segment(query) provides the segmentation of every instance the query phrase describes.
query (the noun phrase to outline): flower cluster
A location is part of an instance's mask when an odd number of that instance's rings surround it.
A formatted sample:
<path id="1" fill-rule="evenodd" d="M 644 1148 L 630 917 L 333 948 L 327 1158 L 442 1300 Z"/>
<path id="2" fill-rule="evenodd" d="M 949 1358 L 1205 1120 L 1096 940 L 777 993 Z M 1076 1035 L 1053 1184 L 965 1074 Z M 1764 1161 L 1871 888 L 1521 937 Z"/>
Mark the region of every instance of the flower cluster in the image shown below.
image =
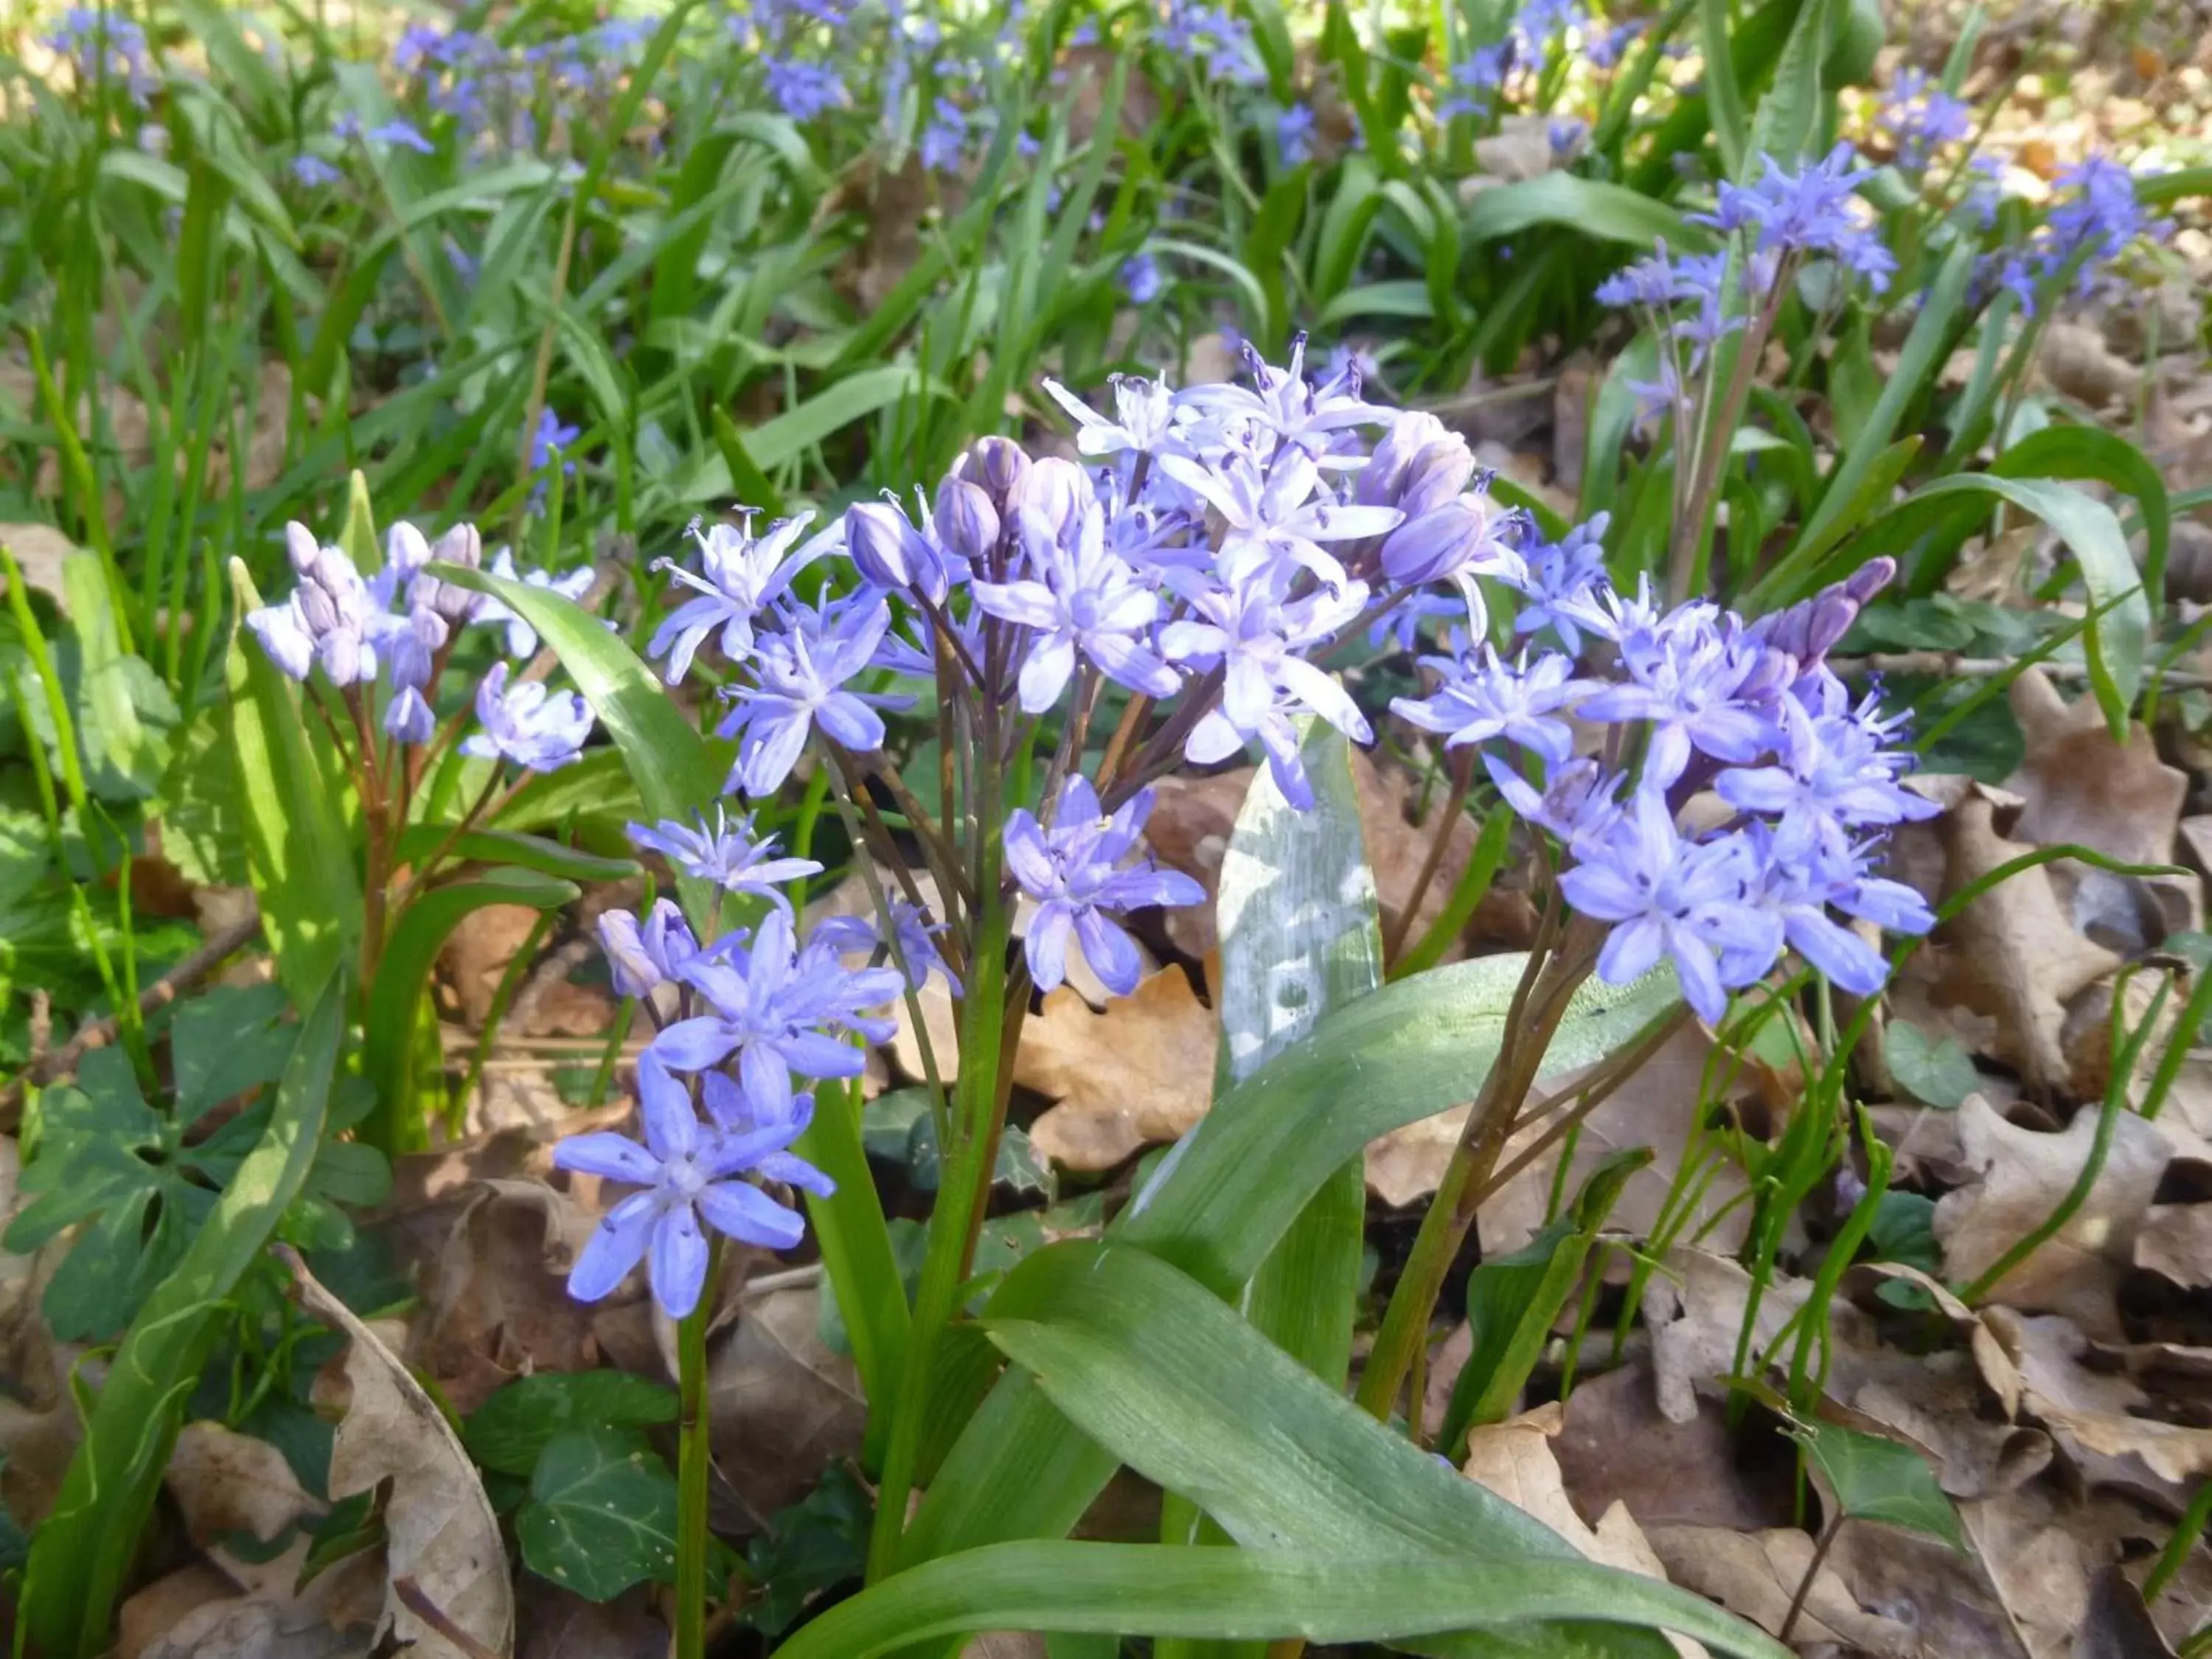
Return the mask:
<path id="1" fill-rule="evenodd" d="M 143 108 L 159 82 L 143 27 L 126 15 L 108 9 L 72 6 L 65 10 L 57 27 L 44 40 L 48 48 L 70 59 L 78 86 L 84 88 L 103 81 L 122 88 L 134 103 Z"/>
<path id="2" fill-rule="evenodd" d="M 410 523 L 392 527 L 381 568 L 365 577 L 343 547 L 319 544 L 313 532 L 295 521 L 286 527 L 287 555 L 298 581 L 287 599 L 250 612 L 244 623 L 280 672 L 303 683 L 317 669 L 329 684 L 357 701 L 388 738 L 405 745 L 428 743 L 437 726 L 430 701 L 459 629 L 474 624 L 502 627 L 501 641 L 512 656 L 526 661 L 537 649 L 536 632 L 499 601 L 439 580 L 427 568 L 434 561 L 473 568 L 482 563 L 481 540 L 472 525 L 456 525 L 432 544 Z M 509 665 L 501 661 L 481 682 L 474 703 L 481 728 L 463 744 L 464 751 L 544 772 L 577 759 L 593 722 L 587 707 L 575 694 L 553 695 L 538 683 L 509 684 Z M 592 580 L 587 568 L 558 577 L 539 571 L 519 572 L 510 552 L 503 548 L 493 558 L 493 574 L 580 598 Z"/>
<path id="3" fill-rule="evenodd" d="M 2024 312 L 2033 315 L 2047 287 L 2070 274 L 2070 290 L 2079 297 L 2091 293 L 2102 270 L 2140 238 L 2160 239 L 2171 234 L 2172 222 L 2150 219 L 2140 204 L 2135 174 L 2107 157 L 2094 155 L 2060 171 L 2056 182 L 2064 192 L 2027 246 L 2006 257 L 1998 279 L 2020 298 Z"/>
<path id="4" fill-rule="evenodd" d="M 1966 141 L 1972 132 L 1972 109 L 1919 70 L 1901 69 L 1883 98 L 1875 124 L 1890 138 L 1899 169 L 1914 175 L 1923 173 L 1942 145 Z"/>
<path id="5" fill-rule="evenodd" d="M 1856 167 L 1856 155 L 1849 143 L 1838 143 L 1820 161 L 1806 161 L 1794 174 L 1771 156 L 1761 157 L 1762 170 L 1749 185 L 1723 182 L 1716 212 L 1691 217 L 1729 235 L 1746 234 L 1753 251 L 1778 260 L 1787 256 L 1826 256 L 1865 279 L 1875 292 L 1884 292 L 1897 264 L 1866 210 L 1857 202 L 1856 186 L 1873 175 L 1874 169 Z"/>
<path id="6" fill-rule="evenodd" d="M 538 154 L 548 137 L 578 131 L 617 88 L 653 31 L 649 20 L 617 17 L 572 34 L 513 47 L 489 34 L 465 27 L 414 23 L 403 31 L 393 52 L 393 68 L 410 83 L 432 116 L 450 119 L 465 141 L 478 147 L 501 147 L 518 154 Z"/>
<path id="7" fill-rule="evenodd" d="M 1540 71 L 1556 46 L 1564 45 L 1571 32 L 1578 33 L 1590 43 L 1592 61 L 1602 68 L 1617 60 L 1620 49 L 1642 25 L 1624 25 L 1625 31 L 1592 29 L 1589 17 L 1576 0 L 1526 0 L 1498 39 L 1472 48 L 1454 62 L 1449 77 L 1449 94 L 1437 105 L 1439 117 L 1467 116 L 1482 119 L 1492 113 L 1497 95 L 1515 70 Z"/>
<path id="8" fill-rule="evenodd" d="M 1558 839 L 1567 855 L 1559 887 L 1572 908 L 1607 927 L 1596 971 L 1607 983 L 1623 983 L 1671 958 L 1688 1002 L 1709 1022 L 1723 1018 L 1729 993 L 1764 978 L 1788 947 L 1850 993 L 1873 994 L 1887 977 L 1883 957 L 1837 915 L 1909 933 L 1924 933 L 1935 921 L 1917 892 L 1875 873 L 1888 830 L 1936 809 L 1900 785 L 1910 760 L 1893 745 L 1900 724 L 1871 696 L 1855 703 L 1824 658 L 1895 568 L 1882 559 L 1802 605 L 1753 623 L 1702 600 L 1660 613 L 1645 593 L 1624 597 L 1564 543 L 1527 578 L 1531 646 L 1510 662 L 1486 644 L 1423 659 L 1435 678 L 1430 696 L 1395 702 L 1395 713 L 1454 747 L 1476 746 L 1501 794 L 1521 817 Z M 1571 720 L 1604 728 L 1601 758 L 1579 755 Z M 1712 810 L 1689 810 L 1698 797 L 1717 798 Z"/>
<path id="9" fill-rule="evenodd" d="M 858 1077 L 864 1058 L 849 1037 L 883 1042 L 892 1026 L 870 1012 L 899 994 L 902 977 L 895 967 L 847 967 L 854 919 L 823 924 L 801 945 L 787 899 L 779 894 L 756 935 L 738 929 L 702 947 L 673 903 L 661 900 L 644 916 L 611 911 L 600 918 L 601 939 L 619 992 L 641 1000 L 659 1030 L 638 1061 L 641 1140 L 605 1132 L 570 1138 L 555 1150 L 556 1165 L 639 1187 L 611 1208 L 575 1261 L 569 1288 L 581 1300 L 605 1297 L 643 1261 L 654 1298 L 672 1318 L 686 1316 L 700 1302 L 709 1260 L 708 1230 L 768 1249 L 790 1249 L 804 1233 L 800 1216 L 744 1176 L 828 1196 L 835 1186 L 819 1170 L 787 1150 L 810 1124 L 814 1100 L 793 1080 Z M 672 852 L 688 871 L 713 870 L 732 890 L 766 892 L 769 884 L 818 871 L 812 860 L 772 858 L 772 847 L 721 821 L 693 838 L 676 826 L 631 830 L 639 845 Z"/>

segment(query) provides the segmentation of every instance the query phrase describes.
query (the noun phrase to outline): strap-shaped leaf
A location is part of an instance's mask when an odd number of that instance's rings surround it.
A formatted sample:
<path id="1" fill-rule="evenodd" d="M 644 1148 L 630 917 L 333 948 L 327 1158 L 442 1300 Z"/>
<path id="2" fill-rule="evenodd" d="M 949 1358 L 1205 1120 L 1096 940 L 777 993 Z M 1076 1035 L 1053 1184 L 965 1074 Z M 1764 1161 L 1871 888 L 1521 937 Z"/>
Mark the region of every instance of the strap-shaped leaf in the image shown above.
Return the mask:
<path id="1" fill-rule="evenodd" d="M 1733 1659 L 1785 1659 L 1787 1650 L 1698 1597 L 1668 1585 L 1573 1560 L 1496 1563 L 1059 1541 L 1006 1544 L 976 1550 L 902 1572 L 822 1614 L 778 1651 L 779 1659 L 869 1659 L 910 1644 L 981 1629 L 1120 1632 L 1263 1638 L 1299 1637 L 1316 1642 L 1397 1641 L 1431 1653 L 1526 1656 L 1524 1659 L 1586 1659 L 1596 1649 L 1538 1636 L 1547 1620 L 1593 1619 L 1664 1626 Z M 1498 1637 L 1472 1643 L 1435 1634 L 1481 1624 Z"/>

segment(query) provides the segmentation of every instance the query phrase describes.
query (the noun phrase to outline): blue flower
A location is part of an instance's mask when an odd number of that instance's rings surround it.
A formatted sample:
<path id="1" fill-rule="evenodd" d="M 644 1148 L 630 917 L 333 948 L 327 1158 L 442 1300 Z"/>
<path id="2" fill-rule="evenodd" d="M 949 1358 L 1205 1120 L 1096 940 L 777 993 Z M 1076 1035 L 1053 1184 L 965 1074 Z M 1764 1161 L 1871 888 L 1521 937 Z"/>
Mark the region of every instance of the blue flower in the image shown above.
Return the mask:
<path id="1" fill-rule="evenodd" d="M 664 621 L 650 641 L 649 655 L 667 658 L 664 678 L 671 686 L 683 680 L 700 645 L 719 628 L 722 653 L 734 665 L 749 661 L 754 649 L 753 620 L 787 592 L 793 575 L 830 548 L 832 538 L 818 538 L 787 558 L 814 516 L 807 513 L 777 521 L 757 539 L 751 533 L 750 514 L 744 527 L 720 523 L 702 530 L 695 523 L 690 532 L 699 545 L 702 569 L 697 574 L 666 559 L 655 565 L 695 593 Z"/>
<path id="2" fill-rule="evenodd" d="M 66 9 L 59 25 L 44 44 L 71 60 L 78 87 L 82 90 L 102 80 L 121 82 L 133 102 L 143 107 L 158 82 L 149 58 L 146 36 L 141 25 L 106 8 L 71 7 Z"/>
<path id="3" fill-rule="evenodd" d="M 337 546 L 319 546 L 312 533 L 296 522 L 287 525 L 288 556 L 299 580 L 288 601 L 250 612 L 245 623 L 282 672 L 293 679 L 305 681 L 312 667 L 319 665 L 331 684 L 342 688 L 373 680 L 378 670 L 373 637 L 375 606 L 371 592 L 349 557 Z"/>
<path id="4" fill-rule="evenodd" d="M 1304 102 L 1295 102 L 1285 107 L 1277 118 L 1275 133 L 1281 161 L 1285 167 L 1296 167 L 1309 160 L 1312 154 L 1316 118 L 1312 109 Z"/>
<path id="5" fill-rule="evenodd" d="M 1006 863 L 1024 890 L 1041 905 L 1024 937 L 1024 952 L 1034 983 L 1047 992 L 1064 982 L 1066 947 L 1071 932 L 1080 943 L 1085 959 L 1107 989 L 1124 996 L 1134 991 L 1142 969 L 1137 945 L 1109 915 L 1153 905 L 1176 906 L 1204 902 L 1205 890 L 1188 875 L 1155 868 L 1148 860 L 1124 866 L 1138 846 L 1141 828 L 1153 805 L 1152 791 L 1141 790 L 1109 817 L 1103 813 L 1097 795 L 1088 780 L 1076 775 L 1064 783 L 1048 830 L 1024 808 L 1011 813 L 1003 836 Z"/>
<path id="6" fill-rule="evenodd" d="M 730 785 L 757 799 L 773 793 L 790 774 L 816 724 L 846 749 L 866 753 L 881 747 L 886 728 L 870 700 L 844 689 L 846 683 L 866 670 L 890 624 L 890 610 L 879 596 L 856 599 L 821 611 L 796 609 L 789 630 L 757 638 L 750 665 L 759 678 L 757 686 L 737 688 L 731 695 L 738 705 L 718 729 L 724 738 L 743 733 Z"/>
<path id="7" fill-rule="evenodd" d="M 1398 508 L 1340 501 L 1323 486 L 1319 467 L 1304 452 L 1293 449 L 1264 467 L 1245 454 L 1232 454 L 1212 465 L 1170 453 L 1157 457 L 1158 470 L 1213 507 L 1226 526 L 1215 562 L 1222 580 L 1236 584 L 1254 577 L 1277 591 L 1285 591 L 1301 568 L 1332 588 L 1341 589 L 1349 579 L 1343 565 L 1322 544 L 1361 540 L 1390 532 L 1405 517 Z"/>
<path id="8" fill-rule="evenodd" d="M 840 76 L 830 68 L 789 58 L 764 59 L 767 88 L 786 115 L 796 121 L 806 121 L 846 101 L 846 91 Z"/>
<path id="9" fill-rule="evenodd" d="M 1923 172 L 1939 146 L 1965 140 L 1972 135 L 1973 123 L 1971 107 L 1950 94 L 1923 71 L 1909 68 L 1900 70 L 1884 97 L 1876 124 L 1890 133 L 1895 144 L 1898 165 L 1909 173 Z"/>
<path id="10" fill-rule="evenodd" d="M 543 410 L 531 435 L 529 468 L 532 472 L 542 472 L 560 458 L 580 434 L 580 426 L 563 424 L 550 407 Z M 563 472 L 574 476 L 574 464 L 563 464 Z"/>
<path id="11" fill-rule="evenodd" d="M 340 169 L 324 159 L 313 154 L 303 153 L 291 159 L 288 167 L 295 181 L 310 189 L 324 187 L 338 182 L 343 176 Z"/>
<path id="12" fill-rule="evenodd" d="M 1133 303 L 1139 306 L 1149 304 L 1164 290 L 1164 283 L 1157 258 L 1149 252 L 1140 252 L 1125 262 L 1120 270 L 1120 280 L 1123 291 Z"/>
<path id="13" fill-rule="evenodd" d="M 945 924 L 933 922 L 926 911 L 906 899 L 890 898 L 890 926 L 888 945 L 893 963 L 902 968 L 909 988 L 919 991 L 933 970 L 943 975 L 956 999 L 963 994 L 961 982 L 944 959 L 935 938 Z M 879 920 L 872 915 L 841 915 L 824 918 L 816 927 L 812 941 L 830 943 L 839 952 L 870 951 L 887 946 Z"/>
<path id="14" fill-rule="evenodd" d="M 591 590 L 596 577 L 592 568 L 586 565 L 557 576 L 539 568 L 519 571 L 510 550 L 503 548 L 495 555 L 491 568 L 492 574 L 580 602 Z M 539 638 L 532 625 L 494 596 L 483 595 L 479 598 L 469 620 L 478 625 L 505 625 L 507 654 L 524 661 L 536 653 Z"/>
<path id="15" fill-rule="evenodd" d="M 933 102 L 931 121 L 923 128 L 917 152 L 925 170 L 948 173 L 958 169 L 969 137 L 968 115 L 951 100 L 939 94 Z"/>
<path id="16" fill-rule="evenodd" d="M 1788 666 L 1788 659 L 1771 655 L 1732 618 L 1722 622 L 1709 605 L 1681 607 L 1654 629 L 1634 631 L 1619 639 L 1625 682 L 1606 687 L 1582 702 L 1578 711 L 1584 718 L 1611 722 L 1646 722 L 1650 733 L 1644 763 L 1645 782 L 1664 789 L 1683 775 L 1695 750 L 1727 763 L 1752 763 L 1774 741 L 1775 727 L 1771 715 L 1778 665 Z"/>
<path id="17" fill-rule="evenodd" d="M 1873 168 L 1855 168 L 1856 155 L 1850 143 L 1839 143 L 1820 162 L 1807 161 L 1794 175 L 1771 156 L 1761 156 L 1762 172 L 1748 187 L 1723 181 L 1716 213 L 1691 216 L 1692 221 L 1729 233 L 1753 231 L 1754 247 L 1778 253 L 1826 253 L 1866 277 L 1876 293 L 1884 290 L 1896 264 L 1866 218 L 1854 212 L 1856 186 L 1873 175 Z"/>
<path id="18" fill-rule="evenodd" d="M 739 1177 L 752 1171 L 769 1174 L 823 1193 L 832 1189 L 829 1179 L 785 1151 L 811 1121 L 811 1097 L 787 1098 L 775 1109 L 749 1097 L 732 1127 L 701 1125 L 690 1093 L 648 1048 L 638 1066 L 642 1143 L 608 1131 L 572 1137 L 555 1148 L 555 1166 L 641 1187 L 610 1210 L 579 1255 L 568 1282 L 570 1293 L 584 1302 L 605 1298 L 643 1261 L 655 1300 L 671 1318 L 681 1319 L 695 1310 L 702 1291 L 709 1252 L 703 1228 L 769 1249 L 790 1249 L 805 1234 L 800 1217 Z"/>
<path id="19" fill-rule="evenodd" d="M 508 689 L 509 665 L 495 663 L 478 688 L 475 706 L 482 730 L 466 738 L 460 746 L 463 753 L 481 758 L 509 760 L 534 772 L 555 771 L 580 758 L 581 745 L 590 733 L 594 719 L 587 702 L 577 693 L 551 695 L 541 683 L 527 682 Z"/>
<path id="20" fill-rule="evenodd" d="M 629 837 L 635 846 L 660 853 L 688 874 L 733 893 L 758 895 L 788 915 L 791 902 L 777 884 L 818 874 L 823 866 L 814 860 L 775 856 L 776 836 L 753 839 L 753 820 L 750 815 L 732 823 L 724 807 L 717 803 L 711 829 L 702 811 L 696 830 L 673 820 L 664 820 L 650 829 L 635 822 L 626 826 Z"/>
<path id="21" fill-rule="evenodd" d="M 1587 606 L 1608 580 L 1601 542 L 1609 525 L 1609 514 L 1601 513 L 1569 531 L 1558 544 L 1539 544 L 1524 555 L 1522 574 L 1514 583 L 1524 597 L 1514 619 L 1516 635 L 1531 634 L 1548 625 L 1570 654 L 1580 654 L 1583 639 L 1574 615 L 1577 606 Z"/>
<path id="22" fill-rule="evenodd" d="M 1177 394 L 1178 404 L 1214 415 L 1243 417 L 1317 460 L 1331 455 L 1340 434 L 1349 428 L 1383 423 L 1393 418 L 1390 410 L 1361 402 L 1356 370 L 1313 386 L 1304 377 L 1304 362 L 1307 337 L 1302 331 L 1294 337 L 1288 366 L 1279 370 L 1264 362 L 1248 341 L 1244 347 L 1245 362 L 1255 382 L 1252 388 L 1224 384 L 1193 386 Z"/>
<path id="23" fill-rule="evenodd" d="M 366 136 L 370 141 L 407 149 L 422 155 L 435 154 L 435 147 L 414 126 L 404 120 L 394 118 L 368 131 Z"/>
<path id="24" fill-rule="evenodd" d="M 975 582 L 975 602 L 987 612 L 1032 630 L 1018 681 L 1020 707 L 1030 714 L 1041 714 L 1056 703 L 1073 672 L 1078 653 L 1120 685 L 1155 698 L 1172 696 L 1180 678 L 1146 642 L 1160 610 L 1159 597 L 1127 563 L 1104 546 L 1104 515 L 1094 499 L 1079 506 L 1069 536 L 1055 535 L 1038 514 L 1024 510 L 1017 526 L 1030 574 L 1005 583 Z"/>
<path id="25" fill-rule="evenodd" d="M 1455 657 L 1424 657 L 1421 664 L 1441 675 L 1440 688 L 1428 699 L 1394 698 L 1391 710 L 1417 726 L 1444 736 L 1447 748 L 1488 743 L 1502 738 L 1522 745 L 1557 767 L 1572 755 L 1573 734 L 1559 713 L 1597 688 L 1595 682 L 1573 679 L 1571 659 L 1558 653 L 1543 653 L 1531 666 L 1525 656 L 1509 668 L 1489 643 L 1473 650 L 1462 636 L 1455 640 Z"/>
<path id="26" fill-rule="evenodd" d="M 862 1051 L 838 1034 L 849 1030 L 875 1042 L 889 1040 L 896 1024 L 867 1013 L 900 996 L 902 981 L 896 969 L 845 969 L 835 940 L 811 939 L 804 951 L 798 947 L 792 920 L 780 911 L 770 911 L 750 945 L 723 941 L 691 959 L 681 970 L 683 980 L 704 997 L 711 1011 L 670 1024 L 651 1047 L 674 1072 L 702 1071 L 720 1065 L 734 1052 L 747 1094 L 767 1108 L 781 1110 L 791 1098 L 790 1073 L 814 1078 L 859 1076 L 866 1066 Z"/>
<path id="27" fill-rule="evenodd" d="M 1577 912 L 1613 925 L 1598 957 L 1597 975 L 1607 984 L 1623 985 L 1639 978 L 1666 956 L 1673 960 L 1686 1000 L 1704 1019 L 1716 1024 L 1726 1014 L 1727 988 L 1751 983 L 1770 967 L 1783 946 L 1783 924 L 1771 912 L 1752 902 L 1761 872 L 1752 842 L 1730 835 L 1703 844 L 1683 840 L 1656 789 L 1640 788 L 1603 836 L 1582 844 L 1583 860 L 1559 877 L 1560 890 Z"/>

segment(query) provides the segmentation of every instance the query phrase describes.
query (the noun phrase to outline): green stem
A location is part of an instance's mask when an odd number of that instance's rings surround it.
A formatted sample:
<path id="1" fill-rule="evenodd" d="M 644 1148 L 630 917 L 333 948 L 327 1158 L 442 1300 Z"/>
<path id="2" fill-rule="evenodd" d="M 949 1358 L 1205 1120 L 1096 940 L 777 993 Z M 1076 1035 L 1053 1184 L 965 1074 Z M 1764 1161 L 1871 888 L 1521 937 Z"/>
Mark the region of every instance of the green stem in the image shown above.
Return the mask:
<path id="1" fill-rule="evenodd" d="M 719 1280 L 722 1247 L 718 1238 L 712 1245 L 701 1304 L 678 1324 L 679 1407 L 678 1502 L 674 1659 L 704 1659 L 707 1571 L 710 1537 L 708 1521 L 711 1454 L 706 1406 L 708 1327 L 714 1308 L 713 1291 Z"/>

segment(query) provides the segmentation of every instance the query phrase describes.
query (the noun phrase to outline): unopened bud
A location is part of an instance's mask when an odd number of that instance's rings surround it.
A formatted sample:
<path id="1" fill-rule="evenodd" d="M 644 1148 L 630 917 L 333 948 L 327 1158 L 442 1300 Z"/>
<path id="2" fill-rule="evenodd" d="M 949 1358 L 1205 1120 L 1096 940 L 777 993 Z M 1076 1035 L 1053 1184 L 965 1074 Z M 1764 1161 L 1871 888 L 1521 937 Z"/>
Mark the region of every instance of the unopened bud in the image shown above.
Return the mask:
<path id="1" fill-rule="evenodd" d="M 977 441 L 957 460 L 952 470 L 953 475 L 977 484 L 988 492 L 1003 518 L 1007 499 L 1032 463 L 1024 451 L 1012 440 L 999 436 L 987 436 Z"/>
<path id="2" fill-rule="evenodd" d="M 897 506 L 884 501 L 858 503 L 847 510 L 844 525 L 848 553 L 864 577 L 880 588 L 900 591 L 913 589 L 932 601 L 942 599 L 946 588 L 945 571 L 936 550 L 913 526 Z"/>
<path id="3" fill-rule="evenodd" d="M 1055 457 L 1033 462 L 1017 481 L 1006 501 L 1009 514 L 1018 520 L 1030 514 L 1048 526 L 1055 538 L 1065 542 L 1068 528 L 1075 523 L 1084 506 L 1094 498 L 1091 483 L 1082 469 L 1074 463 Z"/>
<path id="4" fill-rule="evenodd" d="M 980 486 L 957 477 L 948 476 L 939 484 L 932 520 L 938 537 L 947 550 L 972 564 L 981 564 L 996 544 L 1000 532 L 1000 517 L 988 493 Z"/>
<path id="5" fill-rule="evenodd" d="M 1493 544 L 1491 520 L 1484 497 L 1462 494 L 1398 526 L 1382 544 L 1381 556 L 1383 569 L 1392 580 L 1404 586 L 1423 585 L 1458 574 Z"/>
<path id="6" fill-rule="evenodd" d="M 404 575 L 410 575 L 429 562 L 432 556 L 430 545 L 419 530 L 410 523 L 401 521 L 393 525 L 387 535 L 386 554 L 387 566 Z"/>
<path id="7" fill-rule="evenodd" d="M 1406 411 L 1399 414 L 1374 448 L 1367 465 L 1358 474 L 1357 499 L 1363 505 L 1397 506 L 1403 480 L 1416 457 L 1430 445 L 1451 435 L 1439 419 L 1425 411 Z"/>
<path id="8" fill-rule="evenodd" d="M 295 573 L 302 576 L 307 574 L 321 549 L 313 534 L 303 525 L 296 521 L 287 523 L 285 530 L 288 557 Z"/>

